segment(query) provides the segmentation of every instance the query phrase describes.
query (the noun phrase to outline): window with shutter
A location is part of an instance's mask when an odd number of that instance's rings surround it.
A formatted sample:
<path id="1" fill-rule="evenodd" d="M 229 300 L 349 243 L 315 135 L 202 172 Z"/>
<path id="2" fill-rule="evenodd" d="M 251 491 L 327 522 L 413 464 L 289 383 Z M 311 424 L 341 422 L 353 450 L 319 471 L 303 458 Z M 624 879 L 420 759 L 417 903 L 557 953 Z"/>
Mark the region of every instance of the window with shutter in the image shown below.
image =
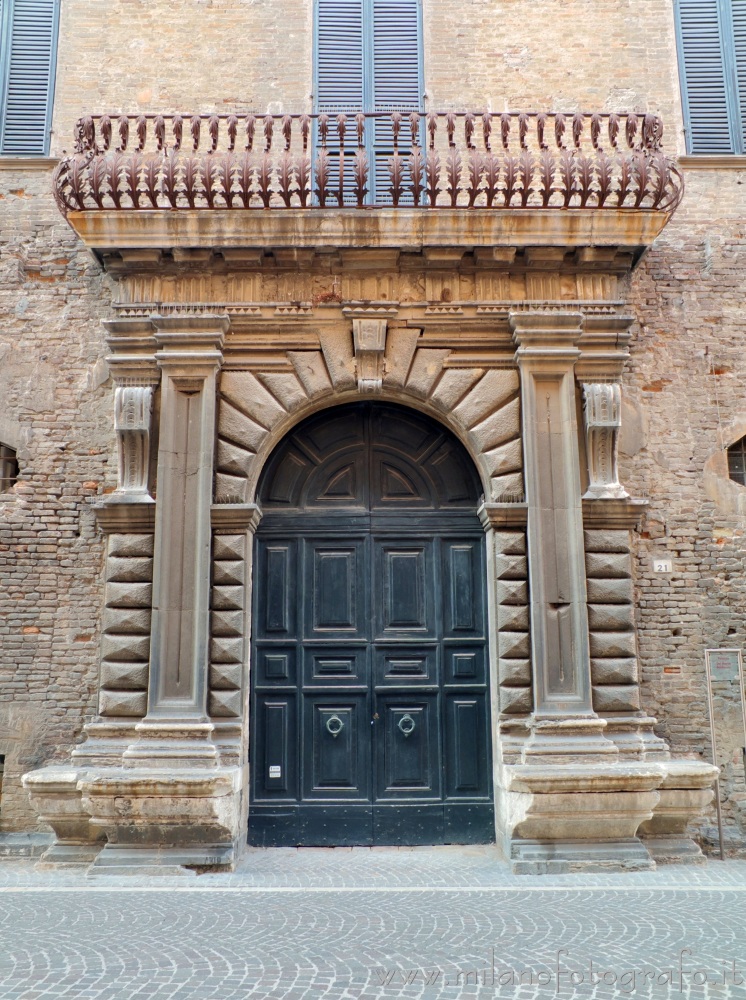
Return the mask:
<path id="1" fill-rule="evenodd" d="M 315 110 L 333 116 L 343 112 L 350 117 L 345 146 L 351 153 L 356 144 L 354 115 L 360 111 L 383 116 L 366 124 L 366 148 L 370 165 L 368 201 L 382 205 L 390 201 L 388 163 L 393 151 L 393 135 L 389 114 L 400 110 L 405 118 L 413 111 L 421 111 L 423 83 L 420 0 L 316 0 L 316 21 Z M 339 144 L 333 120 L 328 143 L 334 174 L 338 168 Z M 351 160 L 345 186 L 345 203 L 353 203 Z"/>
<path id="2" fill-rule="evenodd" d="M 46 155 L 49 147 L 59 12 L 59 0 L 0 0 L 0 154 L 21 156 Z"/>
<path id="3" fill-rule="evenodd" d="M 744 154 L 746 150 L 746 0 L 676 0 L 676 17 L 682 97 L 688 152 L 692 154 Z"/>

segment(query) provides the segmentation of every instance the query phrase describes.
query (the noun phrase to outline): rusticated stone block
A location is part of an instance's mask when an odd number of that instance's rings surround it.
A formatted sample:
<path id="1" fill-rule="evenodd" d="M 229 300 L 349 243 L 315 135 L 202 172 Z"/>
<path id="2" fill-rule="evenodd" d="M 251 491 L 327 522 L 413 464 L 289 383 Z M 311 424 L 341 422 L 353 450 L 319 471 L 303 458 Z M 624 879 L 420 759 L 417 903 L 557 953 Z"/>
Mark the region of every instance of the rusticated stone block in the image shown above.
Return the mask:
<path id="1" fill-rule="evenodd" d="M 586 571 L 589 578 L 603 579 L 618 578 L 626 578 L 631 576 L 631 562 L 628 554 L 616 553 L 597 553 L 587 552 L 586 557 Z"/>
<path id="2" fill-rule="evenodd" d="M 215 586 L 212 591 L 212 608 L 216 610 L 239 610 L 243 608 L 244 594 L 244 588 L 240 586 Z"/>
<path id="3" fill-rule="evenodd" d="M 613 685 L 593 686 L 593 705 L 596 712 L 638 711 L 640 707 L 640 694 L 638 685 Z"/>
<path id="4" fill-rule="evenodd" d="M 499 654 L 501 658 L 524 658 L 530 656 L 530 640 L 528 632 L 500 632 L 498 639 Z"/>
<path id="5" fill-rule="evenodd" d="M 150 582 L 152 578 L 152 558 L 137 558 L 133 557 L 123 558 L 108 556 L 106 569 L 107 581 L 114 582 Z"/>
<path id="6" fill-rule="evenodd" d="M 526 687 L 531 685 L 531 665 L 529 659 L 507 659 L 501 658 L 499 661 L 499 676 L 500 684 L 509 687 Z"/>
<path id="7" fill-rule="evenodd" d="M 124 558 L 141 557 L 152 557 L 154 549 L 154 534 L 110 534 L 108 542 L 108 557 L 120 557 Z"/>
<path id="8" fill-rule="evenodd" d="M 527 579 L 528 571 L 527 560 L 525 556 L 515 555 L 509 555 L 501 553 L 496 555 L 495 560 L 495 571 L 497 579 L 504 580 L 519 580 L 524 581 Z"/>
<path id="9" fill-rule="evenodd" d="M 632 657 L 636 655 L 635 632 L 590 632 L 590 651 L 591 657 Z"/>
<path id="10" fill-rule="evenodd" d="M 593 685 L 635 684 L 638 680 L 638 665 L 635 657 L 627 658 L 600 658 L 591 660 L 591 672 Z"/>
<path id="11" fill-rule="evenodd" d="M 242 638 L 229 638 L 213 637 L 211 645 L 211 660 L 215 663 L 241 663 L 243 659 L 243 653 L 244 643 Z"/>
<path id="12" fill-rule="evenodd" d="M 242 699 L 240 690 L 232 691 L 214 690 L 210 692 L 209 701 L 209 713 L 211 717 L 219 718 L 232 717 L 241 717 Z"/>
<path id="13" fill-rule="evenodd" d="M 512 555 L 526 555 L 526 534 L 522 531 L 506 531 L 504 532 L 496 532 L 495 537 L 495 544 L 496 550 L 505 556 Z"/>
<path id="14" fill-rule="evenodd" d="M 528 601 L 528 587 L 526 581 L 498 581 L 496 585 L 496 594 L 499 604 L 516 605 L 527 605 Z"/>
<path id="15" fill-rule="evenodd" d="M 102 628 L 105 633 L 118 634 L 131 634 L 149 635 L 151 626 L 151 609 L 105 608 L 102 617 Z"/>
<path id="16" fill-rule="evenodd" d="M 211 632 L 213 636 L 229 637 L 232 636 L 243 636 L 245 619 L 243 611 L 226 611 L 222 610 L 213 612 L 211 616 Z"/>
<path id="17" fill-rule="evenodd" d="M 245 547 L 245 535 L 239 535 L 216 534 L 214 537 L 213 548 L 213 556 L 214 560 L 227 561 L 232 561 L 243 560 Z"/>
<path id="18" fill-rule="evenodd" d="M 105 635 L 102 640 L 101 648 L 102 654 L 102 659 L 111 660 L 128 661 L 141 660 L 148 661 L 150 649 L 150 636 L 126 635 Z"/>
<path id="19" fill-rule="evenodd" d="M 584 532 L 586 553 L 617 553 L 624 554 L 629 552 L 630 546 L 630 534 L 628 530 L 607 530 L 589 529 Z"/>
<path id="20" fill-rule="evenodd" d="M 254 453 L 225 440 L 219 439 L 217 447 L 217 468 L 221 472 L 245 478 L 248 476 Z"/>
<path id="21" fill-rule="evenodd" d="M 521 605 L 514 605 L 500 604 L 497 609 L 498 625 L 499 630 L 507 632 L 522 631 L 528 632 L 530 627 L 529 614 L 529 610 L 527 606 Z"/>
<path id="22" fill-rule="evenodd" d="M 102 687 L 110 690 L 123 691 L 143 691 L 147 688 L 148 678 L 148 662 L 121 662 L 104 660 L 101 665 L 100 682 Z"/>
<path id="23" fill-rule="evenodd" d="M 243 665 L 240 663 L 217 663 L 213 662 L 210 667 L 209 678 L 210 689 L 214 691 L 219 690 L 240 690 L 241 686 Z"/>
<path id="24" fill-rule="evenodd" d="M 213 564 L 213 583 L 222 586 L 229 585 L 242 586 L 245 581 L 245 563 L 242 559 L 233 561 L 223 560 L 215 560 Z"/>
<path id="25" fill-rule="evenodd" d="M 135 584 L 115 583 L 107 583 L 105 590 L 105 603 L 107 607 L 128 608 L 135 608 L 142 609 L 151 607 L 152 601 L 152 585 L 148 583 Z"/>
<path id="26" fill-rule="evenodd" d="M 267 434 L 266 429 L 259 423 L 249 417 L 239 409 L 223 399 L 220 404 L 219 411 L 219 437 L 228 439 L 249 451 L 255 452 L 259 450 Z"/>
<path id="27" fill-rule="evenodd" d="M 511 370 L 491 370 L 482 378 L 457 406 L 454 412 L 460 423 L 471 428 L 483 421 L 490 415 L 503 408 L 508 401 L 518 393 L 519 379 L 517 371 Z M 510 424 L 510 428 L 515 422 L 515 429 L 507 433 L 503 441 L 517 435 L 520 430 L 520 417 L 519 412 Z M 493 445 L 502 442 L 495 441 Z"/>
<path id="28" fill-rule="evenodd" d="M 592 631 L 634 631 L 634 611 L 632 605 L 618 604 L 589 604 L 588 609 L 589 626 Z"/>
<path id="29" fill-rule="evenodd" d="M 501 685 L 499 694 L 500 712 L 507 714 L 526 714 L 531 712 L 533 707 L 532 692 L 530 687 L 510 687 Z"/>
<path id="30" fill-rule="evenodd" d="M 247 498 L 247 478 L 232 475 L 222 472 L 218 472 L 215 477 L 215 496 L 216 502 L 223 503 L 244 503 Z"/>
<path id="31" fill-rule="evenodd" d="M 102 689 L 99 696 L 99 711 L 102 716 L 113 717 L 143 717 L 147 710 L 147 692 L 121 691 L 113 691 Z"/>
<path id="32" fill-rule="evenodd" d="M 633 596 L 632 587 L 632 581 L 628 579 L 587 579 L 587 595 L 589 603 L 631 604 Z"/>

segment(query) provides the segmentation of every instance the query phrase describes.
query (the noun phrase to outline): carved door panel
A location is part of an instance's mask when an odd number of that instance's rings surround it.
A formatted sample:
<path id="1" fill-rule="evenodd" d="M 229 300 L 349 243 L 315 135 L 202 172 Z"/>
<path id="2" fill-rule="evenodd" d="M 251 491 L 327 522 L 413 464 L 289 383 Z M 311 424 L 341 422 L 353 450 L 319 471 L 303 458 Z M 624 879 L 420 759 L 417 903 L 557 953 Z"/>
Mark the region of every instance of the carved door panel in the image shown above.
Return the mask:
<path id="1" fill-rule="evenodd" d="M 323 414 L 297 429 L 270 460 L 259 492 L 266 512 L 256 538 L 254 625 L 252 650 L 250 842 L 268 845 L 342 845 L 488 842 L 494 839 L 488 713 L 484 597 L 484 537 L 475 514 L 478 483 L 457 441 L 424 418 L 392 406 L 363 404 Z"/>

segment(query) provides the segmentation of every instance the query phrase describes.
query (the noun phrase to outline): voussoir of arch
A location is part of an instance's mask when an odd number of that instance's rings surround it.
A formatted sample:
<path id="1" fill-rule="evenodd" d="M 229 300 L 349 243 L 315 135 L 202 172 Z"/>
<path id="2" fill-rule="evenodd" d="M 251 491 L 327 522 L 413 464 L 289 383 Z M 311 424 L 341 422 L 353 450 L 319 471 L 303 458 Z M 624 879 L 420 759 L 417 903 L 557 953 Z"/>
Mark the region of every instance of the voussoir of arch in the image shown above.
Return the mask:
<path id="1" fill-rule="evenodd" d="M 390 331 L 381 393 L 374 396 L 358 388 L 351 337 L 321 335 L 321 351 L 287 351 L 292 371 L 224 371 L 221 376 L 218 421 L 216 496 L 217 503 L 253 503 L 261 470 L 275 446 L 300 421 L 315 411 L 359 399 L 377 398 L 405 405 L 436 418 L 463 442 L 479 471 L 486 499 L 494 501 L 504 497 L 519 498 L 523 492 L 519 375 L 515 369 L 447 368 L 444 363 L 450 351 L 416 346 L 417 331 Z"/>

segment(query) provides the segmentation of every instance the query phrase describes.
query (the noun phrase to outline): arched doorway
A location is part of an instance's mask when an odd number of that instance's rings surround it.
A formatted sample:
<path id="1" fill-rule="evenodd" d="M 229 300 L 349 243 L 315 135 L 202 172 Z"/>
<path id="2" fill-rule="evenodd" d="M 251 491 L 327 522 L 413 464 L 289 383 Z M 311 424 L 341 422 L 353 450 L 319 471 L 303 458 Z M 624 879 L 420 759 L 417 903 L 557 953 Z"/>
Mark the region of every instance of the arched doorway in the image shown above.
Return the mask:
<path id="1" fill-rule="evenodd" d="M 385 403 L 358 403 L 327 410 L 303 422 L 279 445 L 265 467 L 258 491 L 264 514 L 256 538 L 252 651 L 249 842 L 265 846 L 478 843 L 494 841 L 485 592 L 484 534 L 476 514 L 481 487 L 470 457 L 452 433 L 417 412 Z"/>

